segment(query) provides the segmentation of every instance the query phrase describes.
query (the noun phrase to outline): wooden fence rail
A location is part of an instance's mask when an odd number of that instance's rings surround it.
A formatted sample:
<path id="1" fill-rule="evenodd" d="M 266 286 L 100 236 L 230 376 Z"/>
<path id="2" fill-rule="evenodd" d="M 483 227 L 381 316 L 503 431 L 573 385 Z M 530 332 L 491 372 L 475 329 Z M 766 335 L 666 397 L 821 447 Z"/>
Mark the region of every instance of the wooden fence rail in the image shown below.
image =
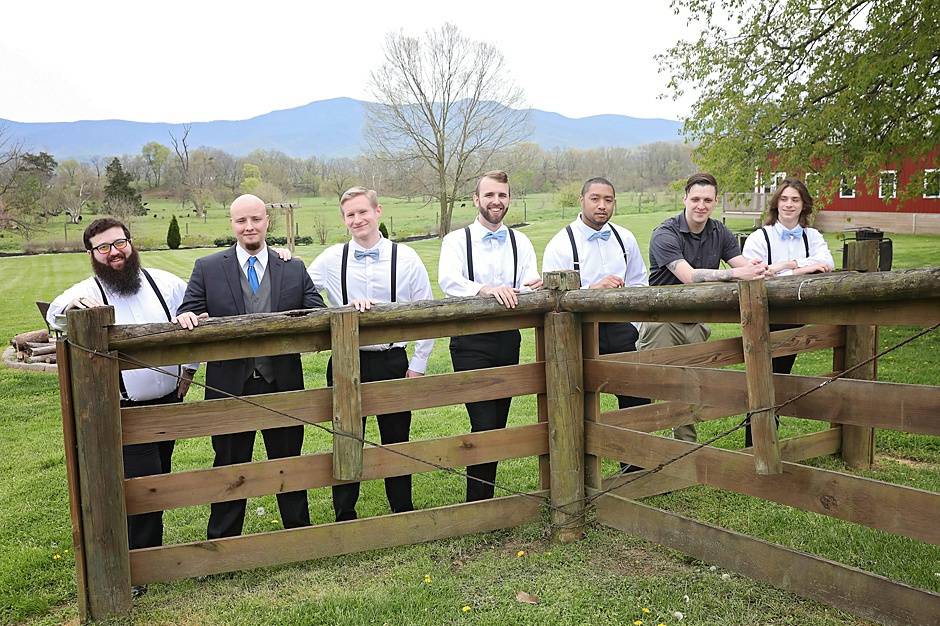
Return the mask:
<path id="1" fill-rule="evenodd" d="M 689 450 L 693 444 L 659 437 L 648 432 L 691 422 L 724 418 L 777 403 L 820 385 L 825 377 L 772 375 L 764 362 L 774 356 L 833 348 L 834 370 L 873 355 L 874 335 L 857 327 L 874 324 L 931 324 L 940 321 L 940 268 L 884 273 L 853 273 L 785 279 L 753 285 L 713 284 L 676 287 L 581 291 L 576 273 L 548 273 L 543 291 L 522 295 L 515 311 L 481 298 L 377 306 L 361 315 L 348 308 L 245 316 L 207 321 L 191 332 L 166 324 L 114 326 L 110 308 L 69 312 L 69 345 L 59 345 L 63 414 L 82 619 L 126 614 L 131 608 L 128 586 L 353 552 L 515 526 L 537 520 L 543 503 L 550 502 L 558 540 L 571 542 L 581 535 L 587 497 L 603 488 L 617 490 L 598 499 L 599 521 L 696 554 L 712 554 L 700 546 L 699 537 L 718 537 L 733 548 L 755 540 L 648 510 L 629 499 L 700 484 L 732 490 L 932 543 L 940 543 L 939 494 L 800 465 L 797 461 L 848 450 L 864 465 L 873 427 L 940 435 L 940 387 L 838 379 L 781 409 L 780 414 L 842 424 L 816 433 L 778 441 L 771 412 L 766 412 L 753 450 L 735 451 L 706 447 L 646 478 L 602 477 L 600 460 L 608 457 L 651 469 Z M 538 457 L 542 491 L 363 520 L 128 551 L 125 515 L 422 472 L 523 457 Z M 335 387 L 208 401 L 171 406 L 119 408 L 117 386 L 120 368 L 333 349 Z M 327 426 L 353 437 L 334 436 L 332 452 L 122 480 L 121 445 L 204 436 L 291 425 L 299 421 Z M 359 382 L 359 345 L 532 327 L 536 332 L 536 361 L 515 366 L 371 383 Z M 388 446 L 363 448 L 360 417 L 520 395 L 536 395 L 537 412 L 528 424 L 496 431 L 458 434 Z M 745 337 L 637 353 L 598 355 L 597 322 L 616 320 L 734 321 L 742 323 Z M 777 573 L 749 564 L 744 573 L 862 614 L 889 621 L 906 612 L 913 598 L 932 603 L 936 595 L 896 585 L 886 599 L 849 593 L 852 603 L 786 583 Z M 834 584 L 873 584 L 871 574 L 844 574 L 837 564 L 815 559 L 812 572 Z M 663 400 L 652 405 L 601 412 L 600 393 L 619 393 Z M 682 541 L 621 516 L 666 520 L 697 535 Z M 798 321 L 818 324 L 768 334 L 767 321 Z M 759 542 L 761 547 L 791 564 L 800 560 L 784 548 Z M 745 371 L 717 369 L 746 361 Z M 858 377 L 875 379 L 874 366 Z"/>

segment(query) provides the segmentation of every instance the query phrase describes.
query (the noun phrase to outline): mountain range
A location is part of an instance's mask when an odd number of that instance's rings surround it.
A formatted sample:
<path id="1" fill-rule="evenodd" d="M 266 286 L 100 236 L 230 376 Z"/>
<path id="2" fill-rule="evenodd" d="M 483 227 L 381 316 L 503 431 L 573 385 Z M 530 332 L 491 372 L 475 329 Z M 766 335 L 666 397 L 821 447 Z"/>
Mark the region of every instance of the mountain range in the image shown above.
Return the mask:
<path id="1" fill-rule="evenodd" d="M 234 155 L 243 155 L 260 148 L 277 150 L 292 156 L 351 157 L 363 152 L 363 129 L 365 117 L 365 102 L 349 98 L 335 98 L 314 102 L 294 108 L 275 111 L 244 120 L 199 122 L 191 123 L 189 145 L 219 148 Z M 45 151 L 59 158 L 83 158 L 137 153 L 149 140 L 169 145 L 169 131 L 180 137 L 182 124 L 155 123 L 118 120 L 92 120 L 69 122 L 22 123 L 0 118 L 0 129 L 30 152 Z M 575 118 L 536 109 L 529 109 L 529 122 L 533 131 L 528 140 L 546 149 L 561 148 L 577 148 L 584 149 L 609 146 L 629 147 L 659 141 L 681 141 L 681 123 L 673 120 L 637 118 L 614 114 Z"/>

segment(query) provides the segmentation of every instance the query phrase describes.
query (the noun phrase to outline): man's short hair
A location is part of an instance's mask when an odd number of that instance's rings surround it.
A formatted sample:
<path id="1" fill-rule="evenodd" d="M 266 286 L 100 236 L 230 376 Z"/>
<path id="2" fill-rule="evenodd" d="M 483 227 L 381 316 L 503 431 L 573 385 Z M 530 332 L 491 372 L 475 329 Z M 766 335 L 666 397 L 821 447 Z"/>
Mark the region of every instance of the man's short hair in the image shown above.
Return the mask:
<path id="1" fill-rule="evenodd" d="M 484 173 L 477 182 L 474 193 L 479 197 L 480 182 L 484 179 L 490 179 L 500 183 L 509 185 L 509 178 L 507 173 L 502 170 L 494 170 Z M 509 192 L 511 196 L 511 185 Z"/>
<path id="2" fill-rule="evenodd" d="M 86 250 L 91 250 L 92 246 L 90 241 L 92 237 L 114 227 L 119 227 L 123 230 L 124 234 L 127 239 L 131 239 L 131 234 L 128 227 L 122 222 L 112 217 L 104 217 L 92 221 L 86 228 L 83 234 L 83 242 Z"/>
<path id="3" fill-rule="evenodd" d="M 342 207 L 347 201 L 359 196 L 365 196 L 369 201 L 372 208 L 376 208 L 379 206 L 378 197 L 376 191 L 360 186 L 355 186 L 346 190 L 342 195 L 340 199 L 340 208 L 342 213 Z"/>
<path id="4" fill-rule="evenodd" d="M 685 186 L 685 194 L 688 195 L 689 191 L 692 187 L 697 185 L 706 186 L 713 186 L 715 189 L 717 194 L 718 187 L 717 182 L 714 176 L 708 173 L 696 173 L 689 177 Z"/>
<path id="5" fill-rule="evenodd" d="M 580 196 L 583 197 L 587 192 L 590 187 L 595 184 L 600 184 L 608 186 L 614 191 L 614 196 L 616 196 L 616 191 L 614 185 L 607 178 L 603 177 L 595 177 L 587 180 L 582 186 Z"/>

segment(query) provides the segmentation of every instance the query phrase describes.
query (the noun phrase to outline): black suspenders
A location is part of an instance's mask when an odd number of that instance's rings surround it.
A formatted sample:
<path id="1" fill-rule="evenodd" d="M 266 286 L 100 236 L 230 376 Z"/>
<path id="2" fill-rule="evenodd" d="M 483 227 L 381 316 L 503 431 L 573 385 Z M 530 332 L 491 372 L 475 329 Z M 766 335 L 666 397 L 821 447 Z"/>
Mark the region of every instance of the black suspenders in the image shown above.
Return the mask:
<path id="1" fill-rule="evenodd" d="M 573 269 L 580 272 L 580 264 L 578 250 L 576 244 L 572 227 L 569 225 L 565 227 L 572 250 L 573 265 Z M 627 255 L 625 247 L 621 237 L 615 228 L 611 227 L 611 231 L 614 235 L 622 251 L 624 261 L 627 265 Z"/>
<path id="2" fill-rule="evenodd" d="M 390 302 L 397 302 L 397 271 L 398 243 L 392 242 L 390 288 Z M 341 265 L 341 284 L 343 305 L 348 305 L 347 276 L 349 247 L 349 242 L 346 242 L 343 247 Z"/>
<path id="3" fill-rule="evenodd" d="M 147 280 L 160 303 L 165 313 L 168 322 L 172 322 L 172 316 L 163 296 L 149 272 L 145 269 L 141 267 L 141 271 Z M 99 290 L 104 305 L 110 305 L 102 285 L 98 278 L 94 276 L 94 280 Z M 119 375 L 119 380 L 120 390 L 122 398 L 129 399 L 122 375 Z M 182 367 L 178 365 L 178 375 L 182 376 Z"/>
<path id="4" fill-rule="evenodd" d="M 766 228 L 762 226 L 761 231 L 765 239 L 767 247 L 767 265 L 773 264 L 770 241 Z M 804 228 L 802 235 L 805 251 L 805 258 L 810 257 L 808 238 Z"/>
<path id="5" fill-rule="evenodd" d="M 518 255 L 516 239 L 513 229 L 507 228 L 512 249 L 513 257 L 513 278 L 512 287 L 517 289 L 518 275 Z M 470 229 L 469 226 L 464 228 L 466 240 L 468 275 L 469 281 L 475 281 L 473 265 L 472 245 Z"/>

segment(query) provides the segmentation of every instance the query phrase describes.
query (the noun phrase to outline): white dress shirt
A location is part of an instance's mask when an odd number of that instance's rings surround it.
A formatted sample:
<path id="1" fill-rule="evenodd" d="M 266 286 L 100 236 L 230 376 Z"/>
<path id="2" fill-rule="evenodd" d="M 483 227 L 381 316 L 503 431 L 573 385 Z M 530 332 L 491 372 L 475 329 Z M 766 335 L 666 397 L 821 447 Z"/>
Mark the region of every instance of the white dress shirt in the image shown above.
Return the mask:
<path id="1" fill-rule="evenodd" d="M 377 249 L 379 253 L 378 261 L 368 257 L 356 260 L 355 251 L 367 251 L 353 240 L 349 242 L 347 265 L 347 293 L 348 301 L 369 299 L 378 302 L 391 302 L 391 266 L 392 242 L 382 237 L 373 249 Z M 409 245 L 397 244 L 396 302 L 409 302 L 434 299 L 426 268 L 417 253 Z M 343 244 L 336 244 L 323 251 L 308 267 L 308 273 L 318 291 L 326 291 L 332 307 L 343 306 L 341 274 Z M 414 354 L 409 363 L 409 369 L 415 372 L 424 373 L 434 344 L 434 339 L 416 340 Z M 386 350 L 393 347 L 406 347 L 405 342 L 390 344 L 362 346 L 361 350 Z"/>
<path id="2" fill-rule="evenodd" d="M 101 282 L 108 304 L 115 308 L 115 324 L 137 324 L 167 322 L 165 311 L 145 276 L 141 273 L 141 286 L 138 293 L 128 296 L 113 293 L 103 281 Z M 120 372 L 129 400 L 144 401 L 163 397 L 178 387 L 179 382 L 176 376 L 179 372 L 178 367 L 174 365 L 160 368 L 171 375 L 166 375 L 147 369 L 137 369 Z M 61 313 L 74 300 L 81 297 L 102 301 L 102 294 L 92 276 L 70 287 L 50 304 L 46 318 L 53 327 L 61 329 L 55 322 L 55 316 Z M 186 290 L 186 282 L 173 274 L 159 269 L 146 268 L 163 296 L 170 313 L 174 318 Z M 183 366 L 195 370 L 199 364 L 194 363 Z"/>
<path id="3" fill-rule="evenodd" d="M 628 229 L 613 224 L 609 222 L 597 231 L 584 224 L 579 215 L 571 225 L 578 253 L 581 285 L 585 288 L 603 278 L 610 275 L 621 277 L 624 281 L 625 286 L 648 286 L 648 274 L 636 238 Z M 562 229 L 549 242 L 543 254 L 543 272 L 575 269 L 571 244 L 566 229 Z M 589 237 L 596 232 L 603 232 L 615 228 L 623 241 L 624 249 L 621 248 L 613 232 L 606 241 L 600 238 L 590 241 Z"/>
<path id="4" fill-rule="evenodd" d="M 451 297 L 474 296 L 484 287 L 511 286 L 522 291 L 529 291 L 525 283 L 540 279 L 534 248 L 527 236 L 518 230 L 514 231 L 517 249 L 516 285 L 512 285 L 514 273 L 512 248 L 507 227 L 502 223 L 496 232 L 507 231 L 505 241 L 493 240 L 483 241 L 484 236 L 490 232 L 475 219 L 470 225 L 474 281 L 469 280 L 466 246 L 466 236 L 463 228 L 453 231 L 443 238 L 439 262 L 439 284 L 444 294 Z"/>
<path id="5" fill-rule="evenodd" d="M 806 254 L 806 248 L 802 236 L 795 239 L 791 238 L 783 239 L 784 226 L 779 221 L 771 226 L 765 227 L 770 243 L 771 258 L 774 264 L 782 261 L 795 260 L 798 267 L 804 267 L 816 263 L 826 264 L 830 269 L 834 269 L 834 260 L 823 237 L 818 230 L 808 227 L 804 228 L 809 248 L 809 255 Z M 767 242 L 759 229 L 750 234 L 746 240 L 741 254 L 747 258 L 768 261 Z M 777 273 L 781 276 L 792 274 L 793 270 L 789 269 Z"/>
<path id="6" fill-rule="evenodd" d="M 260 250 L 255 254 L 257 261 L 255 264 L 255 268 L 258 278 L 259 284 L 263 279 L 266 268 L 266 264 L 268 260 L 267 247 L 264 243 Z M 238 244 L 236 244 L 236 255 L 241 269 L 247 280 L 248 276 L 249 260 L 252 255 Z"/>

